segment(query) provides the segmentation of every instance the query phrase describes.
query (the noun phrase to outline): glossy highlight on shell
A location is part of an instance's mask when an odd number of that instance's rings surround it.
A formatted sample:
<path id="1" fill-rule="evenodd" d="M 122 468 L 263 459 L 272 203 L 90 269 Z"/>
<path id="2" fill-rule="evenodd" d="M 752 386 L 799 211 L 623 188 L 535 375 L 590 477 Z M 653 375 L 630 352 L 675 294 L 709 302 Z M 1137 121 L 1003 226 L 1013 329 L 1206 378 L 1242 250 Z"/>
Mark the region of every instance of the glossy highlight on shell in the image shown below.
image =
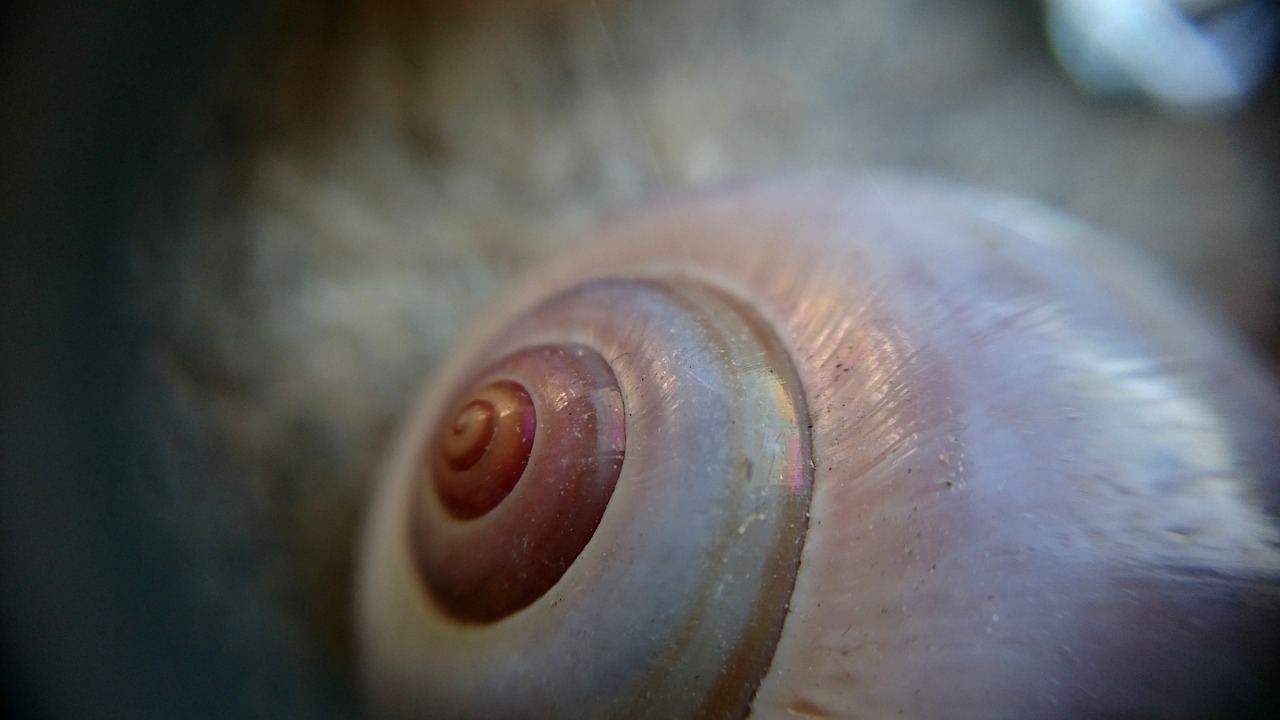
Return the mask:
<path id="1" fill-rule="evenodd" d="M 613 223 L 582 249 L 540 270 L 495 307 L 432 385 L 388 467 L 369 517 L 359 581 L 363 674 L 374 710 L 391 717 L 1198 717 L 1259 714 L 1277 678 L 1280 603 L 1280 395 L 1271 379 L 1136 261 L 1086 227 L 1025 201 L 909 177 L 813 177 L 759 184 L 673 202 Z"/>

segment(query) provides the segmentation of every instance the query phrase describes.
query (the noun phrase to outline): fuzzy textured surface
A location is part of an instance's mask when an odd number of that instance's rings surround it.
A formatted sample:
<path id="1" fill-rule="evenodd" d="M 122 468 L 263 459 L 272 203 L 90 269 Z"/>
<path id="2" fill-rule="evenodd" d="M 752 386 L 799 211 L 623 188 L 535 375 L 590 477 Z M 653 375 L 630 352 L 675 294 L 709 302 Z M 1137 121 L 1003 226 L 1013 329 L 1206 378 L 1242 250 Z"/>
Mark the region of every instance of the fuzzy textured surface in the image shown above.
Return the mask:
<path id="1" fill-rule="evenodd" d="M 149 500 L 183 539 L 193 573 L 244 658 L 254 658 L 248 682 L 264 708 L 318 716 L 356 712 L 349 690 L 352 548 L 368 485 L 408 404 L 472 317 L 511 277 L 608 217 L 660 196 L 812 167 L 904 167 L 1037 198 L 1132 240 L 1156 256 L 1201 298 L 1264 345 L 1275 344 L 1280 280 L 1280 207 L 1276 198 L 1275 89 L 1244 115 L 1221 120 L 1172 117 L 1139 103 L 1105 102 L 1083 96 L 1064 79 L 1046 48 L 1037 5 L 1013 0 L 936 3 L 889 1 L 790 3 L 759 0 L 554 2 L 531 7 L 493 0 L 470 10 L 367 1 L 283 4 L 264 28 L 247 31 L 244 52 L 193 112 L 191 143 L 200 159 L 144 215 L 134 257 L 136 303 L 147 326 L 156 442 L 164 454 L 162 488 Z"/>

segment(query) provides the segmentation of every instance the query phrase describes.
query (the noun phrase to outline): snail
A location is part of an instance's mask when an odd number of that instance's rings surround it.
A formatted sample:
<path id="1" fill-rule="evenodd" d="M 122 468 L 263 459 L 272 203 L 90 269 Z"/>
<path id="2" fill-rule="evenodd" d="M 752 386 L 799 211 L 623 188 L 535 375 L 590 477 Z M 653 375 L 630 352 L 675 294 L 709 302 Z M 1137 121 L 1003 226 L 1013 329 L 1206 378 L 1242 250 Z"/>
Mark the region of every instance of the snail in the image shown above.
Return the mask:
<path id="1" fill-rule="evenodd" d="M 755 183 L 669 202 L 613 223 L 585 246 L 534 273 L 495 305 L 426 391 L 378 483 L 361 548 L 357 622 L 363 680 L 374 711 L 390 717 L 1207 717 L 1264 714 L 1275 682 L 1280 616 L 1280 391 L 1259 365 L 1127 252 L 1082 224 L 1028 201 L 914 177 L 816 175 Z"/>

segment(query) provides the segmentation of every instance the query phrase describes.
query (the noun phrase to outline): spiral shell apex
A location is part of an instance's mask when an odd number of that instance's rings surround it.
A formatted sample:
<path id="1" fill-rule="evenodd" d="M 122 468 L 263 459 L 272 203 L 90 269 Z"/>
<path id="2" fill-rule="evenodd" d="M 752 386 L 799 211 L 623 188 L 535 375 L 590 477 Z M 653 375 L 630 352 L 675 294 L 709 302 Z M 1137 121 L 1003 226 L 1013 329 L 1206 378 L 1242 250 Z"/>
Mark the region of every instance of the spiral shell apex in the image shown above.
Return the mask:
<path id="1" fill-rule="evenodd" d="M 667 204 L 616 223 L 580 251 L 534 273 L 485 319 L 434 382 L 382 479 L 368 521 L 358 588 L 362 670 L 373 708 L 397 717 L 1194 717 L 1260 714 L 1276 679 L 1280 633 L 1280 393 L 1264 373 L 1132 259 L 1080 225 L 1032 204 L 918 179 L 812 177 L 755 185 Z"/>
<path id="2" fill-rule="evenodd" d="M 433 445 L 434 462 L 423 462 L 427 475 L 420 485 L 411 531 L 418 567 L 438 603 L 458 618 L 488 622 L 512 614 L 544 594 L 560 577 L 595 532 L 617 479 L 626 443 L 621 394 L 609 365 L 594 351 L 578 345 L 536 347 L 519 351 L 482 373 L 482 379 L 441 419 Z"/>

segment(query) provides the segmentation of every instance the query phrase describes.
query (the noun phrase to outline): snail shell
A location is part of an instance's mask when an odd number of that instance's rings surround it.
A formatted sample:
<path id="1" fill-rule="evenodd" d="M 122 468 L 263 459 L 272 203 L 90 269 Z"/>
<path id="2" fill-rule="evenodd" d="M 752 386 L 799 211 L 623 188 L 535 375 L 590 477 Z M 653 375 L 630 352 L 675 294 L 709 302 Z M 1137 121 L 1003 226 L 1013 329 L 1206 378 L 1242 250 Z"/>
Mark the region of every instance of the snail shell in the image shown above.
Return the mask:
<path id="1" fill-rule="evenodd" d="M 1259 368 L 1130 257 L 1079 224 L 1027 202 L 917 179 L 811 177 L 756 185 L 676 202 L 616 223 L 587 246 L 536 273 L 497 306 L 428 391 L 382 479 L 368 521 L 358 588 L 362 670 L 374 709 L 394 717 L 1192 717 L 1262 713 L 1275 673 L 1280 604 L 1280 394 Z"/>

